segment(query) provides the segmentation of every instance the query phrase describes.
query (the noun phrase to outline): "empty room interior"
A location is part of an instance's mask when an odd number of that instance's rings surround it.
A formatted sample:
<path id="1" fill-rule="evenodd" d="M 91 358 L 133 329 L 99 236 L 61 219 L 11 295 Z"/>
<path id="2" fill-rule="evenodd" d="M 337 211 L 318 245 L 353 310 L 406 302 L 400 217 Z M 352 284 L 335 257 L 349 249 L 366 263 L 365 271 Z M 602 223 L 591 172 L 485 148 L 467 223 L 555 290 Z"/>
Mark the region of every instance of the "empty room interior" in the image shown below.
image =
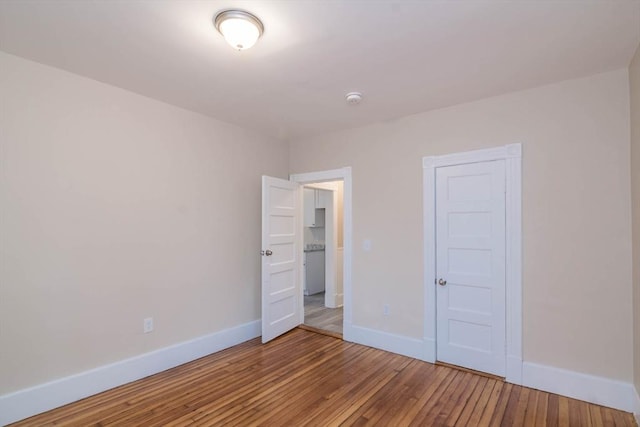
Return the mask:
<path id="1" fill-rule="evenodd" d="M 638 425 L 640 410 L 640 0 L 539 1 L 283 0 L 190 0 L 144 1 L 0 0 L 0 425 L 379 425 Z"/>

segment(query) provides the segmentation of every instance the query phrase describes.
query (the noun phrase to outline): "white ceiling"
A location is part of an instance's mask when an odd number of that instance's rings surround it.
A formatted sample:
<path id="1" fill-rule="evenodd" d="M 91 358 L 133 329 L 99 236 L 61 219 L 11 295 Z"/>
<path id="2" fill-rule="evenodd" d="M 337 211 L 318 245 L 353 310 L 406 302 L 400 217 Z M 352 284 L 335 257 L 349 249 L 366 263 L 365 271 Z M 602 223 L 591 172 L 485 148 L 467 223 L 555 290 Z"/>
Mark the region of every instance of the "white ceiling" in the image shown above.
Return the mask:
<path id="1" fill-rule="evenodd" d="M 640 39 L 640 1 L 630 0 L 571 1 L 387 0 L 228 0 L 104 1 L 0 0 L 0 50 L 70 71 L 282 139 L 294 138 L 376 122 L 561 80 L 627 67 Z M 241 52 L 234 51 L 213 28 L 212 19 L 219 10 L 235 7 L 245 9 L 261 17 L 266 31 L 254 48 Z M 364 101 L 356 107 L 345 104 L 344 94 L 355 89 L 364 93 Z"/>

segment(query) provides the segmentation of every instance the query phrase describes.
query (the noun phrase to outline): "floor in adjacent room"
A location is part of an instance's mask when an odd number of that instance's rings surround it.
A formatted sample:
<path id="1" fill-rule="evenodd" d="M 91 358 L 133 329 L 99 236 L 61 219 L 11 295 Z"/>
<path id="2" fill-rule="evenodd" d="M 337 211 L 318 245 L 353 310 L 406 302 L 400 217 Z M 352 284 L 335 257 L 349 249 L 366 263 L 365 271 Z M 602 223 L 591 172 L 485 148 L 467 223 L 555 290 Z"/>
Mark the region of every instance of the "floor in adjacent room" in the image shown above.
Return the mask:
<path id="1" fill-rule="evenodd" d="M 339 334 L 343 334 L 343 308 L 326 308 L 324 304 L 325 300 L 325 292 L 314 294 L 315 295 L 304 296 L 304 309 L 305 311 L 304 324 L 311 327 Z"/>

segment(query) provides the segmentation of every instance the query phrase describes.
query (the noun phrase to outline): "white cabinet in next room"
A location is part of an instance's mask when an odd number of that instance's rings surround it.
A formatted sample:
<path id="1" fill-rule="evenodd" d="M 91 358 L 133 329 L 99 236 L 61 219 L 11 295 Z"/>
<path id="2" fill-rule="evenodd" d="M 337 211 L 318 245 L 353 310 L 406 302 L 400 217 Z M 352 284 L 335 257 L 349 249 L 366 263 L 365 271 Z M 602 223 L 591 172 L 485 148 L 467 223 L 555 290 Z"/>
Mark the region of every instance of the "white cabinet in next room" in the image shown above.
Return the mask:
<path id="1" fill-rule="evenodd" d="M 305 295 L 313 295 L 325 291 L 325 250 L 318 250 L 316 251 L 310 251 L 305 253 Z"/>
<path id="2" fill-rule="evenodd" d="M 324 208 L 326 204 L 325 199 L 327 191 L 319 190 L 311 188 L 304 188 L 304 204 L 303 225 L 306 227 L 324 227 L 325 223 Z"/>

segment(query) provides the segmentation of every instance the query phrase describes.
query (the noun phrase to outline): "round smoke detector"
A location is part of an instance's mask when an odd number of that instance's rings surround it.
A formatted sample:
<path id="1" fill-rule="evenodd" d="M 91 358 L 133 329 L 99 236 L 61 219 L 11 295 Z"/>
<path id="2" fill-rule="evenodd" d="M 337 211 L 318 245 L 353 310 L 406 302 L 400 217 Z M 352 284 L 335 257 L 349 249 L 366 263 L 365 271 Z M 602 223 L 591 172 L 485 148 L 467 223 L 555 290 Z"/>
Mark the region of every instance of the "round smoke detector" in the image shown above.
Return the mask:
<path id="1" fill-rule="evenodd" d="M 355 105 L 359 104 L 362 100 L 362 94 L 359 92 L 350 92 L 345 95 L 346 102 L 350 105 Z"/>

